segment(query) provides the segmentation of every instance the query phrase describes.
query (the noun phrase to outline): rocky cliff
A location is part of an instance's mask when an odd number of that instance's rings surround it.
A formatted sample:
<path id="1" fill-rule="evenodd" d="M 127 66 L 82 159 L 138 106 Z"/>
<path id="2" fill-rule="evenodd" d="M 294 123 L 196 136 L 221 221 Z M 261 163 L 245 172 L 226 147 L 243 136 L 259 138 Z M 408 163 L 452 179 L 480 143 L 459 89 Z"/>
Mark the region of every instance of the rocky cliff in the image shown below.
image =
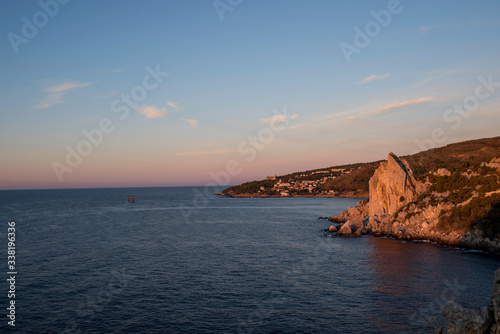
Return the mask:
<path id="1" fill-rule="evenodd" d="M 391 236 L 399 239 L 416 240 L 428 240 L 447 245 L 478 249 L 495 252 L 500 251 L 500 163 L 498 142 L 480 147 L 484 142 L 478 141 L 468 143 L 459 148 L 451 146 L 447 151 L 421 154 L 420 158 L 409 157 L 419 171 L 419 177 L 415 177 L 414 171 L 407 160 L 390 153 L 386 162 L 382 162 L 369 181 L 369 198 L 337 216 L 330 219 L 334 224 L 327 231 L 332 235 L 352 235 L 357 236 L 368 234 L 379 236 Z M 488 305 L 480 309 L 467 308 L 453 301 L 446 302 L 440 313 L 446 318 L 446 334 L 500 334 L 500 267 L 495 273 L 493 290 Z M 475 159 L 473 164 L 469 160 Z M 441 333 L 442 329 L 435 331 Z"/>
<path id="2" fill-rule="evenodd" d="M 500 334 L 500 268 L 495 272 L 494 279 L 493 289 L 491 293 L 489 304 L 479 310 L 467 308 L 453 301 L 449 301 L 442 307 L 441 314 L 446 318 L 446 334 Z"/>
<path id="3" fill-rule="evenodd" d="M 403 159 L 399 159 L 396 155 L 391 152 L 388 156 L 387 162 L 382 162 L 369 182 L 369 196 L 370 200 L 369 211 L 369 216 L 384 215 L 393 215 L 401 206 L 412 202 L 416 195 L 420 193 L 425 188 L 422 184 L 416 180 L 410 167 L 407 161 Z"/>
<path id="4" fill-rule="evenodd" d="M 399 239 L 416 240 L 428 240 L 451 246 L 457 246 L 494 251 L 500 251 L 500 240 L 496 228 L 499 224 L 498 202 L 500 201 L 500 190 L 488 191 L 484 190 L 486 180 L 492 180 L 493 186 L 487 186 L 487 190 L 500 187 L 498 180 L 500 171 L 494 158 L 490 164 L 481 164 L 476 170 L 466 165 L 462 171 L 457 169 L 452 173 L 444 168 L 433 170 L 419 179 L 415 178 L 414 173 L 407 160 L 390 153 L 387 161 L 381 163 L 369 182 L 369 199 L 331 219 L 335 224 L 328 230 L 335 235 L 360 235 L 367 234 L 391 236 Z M 476 215 L 482 219 L 479 223 L 463 223 L 465 219 L 459 215 L 462 211 L 472 216 Z M 484 203 L 490 203 L 488 208 Z M 483 193 L 479 193 L 483 187 Z"/>

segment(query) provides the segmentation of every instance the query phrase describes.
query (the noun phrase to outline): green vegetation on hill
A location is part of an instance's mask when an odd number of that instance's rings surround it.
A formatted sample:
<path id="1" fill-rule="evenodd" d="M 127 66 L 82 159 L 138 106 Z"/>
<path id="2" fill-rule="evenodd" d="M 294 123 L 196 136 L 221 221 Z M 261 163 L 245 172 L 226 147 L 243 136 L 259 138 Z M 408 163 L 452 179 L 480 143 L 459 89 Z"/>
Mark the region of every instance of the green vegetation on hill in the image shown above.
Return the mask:
<path id="1" fill-rule="evenodd" d="M 349 192 L 365 194 L 365 198 L 368 196 L 369 188 L 369 181 L 378 167 L 381 161 L 378 162 L 362 164 L 355 164 L 351 173 L 342 175 L 336 179 L 327 181 L 324 186 L 324 190 L 328 191 L 332 190 L 337 191 L 340 193 L 351 193 Z"/>
<path id="2" fill-rule="evenodd" d="M 500 190 L 500 169 L 489 167 L 488 163 L 494 159 L 500 157 L 500 137 L 494 137 L 452 144 L 405 157 L 410 163 L 416 178 L 428 185 L 427 191 L 413 202 L 421 207 L 425 207 L 426 203 L 422 203 L 422 198 L 430 197 L 435 205 L 439 203 L 450 203 L 454 206 L 448 211 L 442 211 L 438 227 L 442 232 L 457 231 L 465 232 L 473 227 L 478 228 L 491 236 L 497 236 L 500 232 L 500 221 L 498 211 L 498 203 L 500 203 L 500 193 L 492 193 Z M 451 175 L 447 176 L 436 173 L 439 169 L 446 169 Z M 437 198 L 433 194 L 446 194 L 446 196 Z"/>
<path id="3" fill-rule="evenodd" d="M 253 181 L 245 183 L 225 189 L 221 194 L 236 196 L 240 195 L 269 196 L 275 195 L 279 196 L 280 192 L 285 190 L 289 191 L 290 195 L 299 196 L 322 195 L 351 196 L 368 197 L 368 182 L 381 161 L 377 162 L 350 164 L 306 171 L 277 176 L 275 180 L 267 180 Z M 313 181 L 317 182 L 310 190 L 296 186 L 303 182 L 311 182 Z M 274 185 L 280 181 L 290 185 L 283 188 L 275 188 Z M 267 190 L 261 190 L 262 187 Z"/>
<path id="4" fill-rule="evenodd" d="M 500 157 L 500 137 L 495 137 L 450 144 L 446 146 L 425 151 L 412 155 L 402 157 L 409 162 L 417 179 L 423 179 L 428 174 L 441 168 L 445 168 L 452 172 L 457 171 L 463 171 L 470 166 L 478 166 L 484 162 L 489 162 L 496 157 Z"/>
<path id="5" fill-rule="evenodd" d="M 260 181 L 255 181 L 247 182 L 237 186 L 230 187 L 226 189 L 221 193 L 224 194 L 254 194 L 258 193 L 259 190 L 260 192 L 260 187 L 272 188 L 274 186 L 275 182 L 274 180 L 262 180 Z"/>
<path id="6" fill-rule="evenodd" d="M 476 227 L 486 235 L 492 238 L 498 237 L 500 234 L 500 193 L 499 193 L 486 197 L 482 195 L 473 198 L 467 205 L 453 207 L 450 212 L 442 212 L 438 226 L 442 232 L 447 232 L 452 230 L 465 232 L 472 227 Z"/>

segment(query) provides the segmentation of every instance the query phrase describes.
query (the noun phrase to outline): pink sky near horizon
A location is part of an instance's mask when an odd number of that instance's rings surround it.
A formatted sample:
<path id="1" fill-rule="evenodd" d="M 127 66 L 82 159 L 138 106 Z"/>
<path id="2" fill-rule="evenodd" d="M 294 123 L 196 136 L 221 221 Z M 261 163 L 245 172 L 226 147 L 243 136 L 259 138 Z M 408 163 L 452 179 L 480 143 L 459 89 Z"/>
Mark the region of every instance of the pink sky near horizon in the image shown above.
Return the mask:
<path id="1" fill-rule="evenodd" d="M 329 152 L 323 154 L 305 150 L 284 152 L 270 146 L 259 152 L 252 162 L 246 161 L 247 156 L 234 152 L 202 156 L 179 156 L 140 160 L 134 159 L 134 154 L 106 159 L 101 154 L 91 155 L 70 173 L 64 174 L 64 182 L 58 182 L 48 159 L 44 159 L 35 164 L 18 164 L 12 161 L 4 162 L 0 168 L 0 183 L 4 189 L 87 188 L 130 187 L 196 186 L 202 186 L 214 183 L 224 186 L 227 180 L 229 185 L 239 184 L 245 182 L 264 179 L 268 175 L 282 175 L 294 172 L 360 162 L 369 162 L 386 159 L 388 153 L 392 151 L 399 155 L 406 155 L 420 150 L 415 143 L 396 143 L 392 145 L 371 145 L 365 142 L 365 147 L 358 150 L 332 148 Z M 230 160 L 236 163 L 238 171 L 235 176 L 228 173 L 227 164 Z"/>

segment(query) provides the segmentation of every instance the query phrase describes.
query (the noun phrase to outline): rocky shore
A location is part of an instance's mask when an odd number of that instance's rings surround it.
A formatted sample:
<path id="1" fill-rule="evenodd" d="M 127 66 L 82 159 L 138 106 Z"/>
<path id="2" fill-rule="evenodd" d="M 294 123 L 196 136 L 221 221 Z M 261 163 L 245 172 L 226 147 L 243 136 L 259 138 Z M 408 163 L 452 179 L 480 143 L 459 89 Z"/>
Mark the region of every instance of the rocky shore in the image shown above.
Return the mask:
<path id="1" fill-rule="evenodd" d="M 446 321 L 446 329 L 445 333 L 450 334 L 500 334 L 500 267 L 494 274 L 493 287 L 488 305 L 478 309 L 467 308 L 453 301 L 448 301 L 441 310 L 442 315 Z"/>
<path id="2" fill-rule="evenodd" d="M 449 246 L 476 249 L 492 252 L 500 252 L 500 239 L 486 235 L 485 231 L 475 226 L 466 229 L 460 229 L 445 231 L 439 228 L 440 218 L 443 214 L 448 212 L 458 205 L 446 200 L 446 194 L 428 193 L 429 183 L 420 181 L 415 178 L 408 162 L 390 153 L 386 162 L 382 162 L 369 182 L 369 199 L 361 202 L 357 206 L 329 219 L 333 224 L 325 230 L 333 236 L 359 236 L 368 234 L 378 236 L 388 236 L 404 240 L 426 240 Z M 450 173 L 446 170 L 439 170 L 435 173 Z M 443 200 L 435 200 L 439 196 L 443 196 Z"/>
<path id="3" fill-rule="evenodd" d="M 473 193 L 470 197 L 457 204 L 449 198 L 451 193 L 436 193 L 429 177 L 424 178 L 425 182 L 416 179 L 408 162 L 390 153 L 386 162 L 382 162 L 369 182 L 369 198 L 337 216 L 328 217 L 320 217 L 320 219 L 327 219 L 334 224 L 323 231 L 333 236 L 360 236 L 364 235 L 387 236 L 403 240 L 426 240 L 449 246 L 483 250 L 490 252 L 500 252 L 500 240 L 495 237 L 494 229 L 484 228 L 484 224 L 473 224 L 469 226 L 443 231 L 442 219 L 458 208 L 466 206 L 479 195 Z M 448 301 L 441 310 L 441 315 L 446 319 L 446 329 L 438 328 L 435 333 L 462 334 L 500 334 L 500 268 L 495 272 L 493 288 L 488 305 L 480 309 L 474 309 L 462 306 L 453 301 Z M 441 168 L 431 173 L 438 177 L 447 178 L 451 176 L 450 171 Z M 497 202 L 497 190 L 484 193 L 483 198 L 491 197 L 492 202 Z M 496 157 L 485 167 L 498 170 L 500 161 Z M 498 204 L 491 209 L 494 224 L 498 224 Z M 475 189 L 480 189 L 483 185 L 478 185 Z"/>
<path id="4" fill-rule="evenodd" d="M 230 194 L 220 193 L 213 194 L 216 195 L 234 198 L 271 198 L 296 197 L 311 198 L 315 197 L 328 198 L 366 198 L 367 194 L 355 192 L 347 192 L 340 195 L 328 194 L 319 194 L 299 195 L 295 195 L 283 196 L 278 194 L 274 195 L 254 193 L 234 193 Z"/>

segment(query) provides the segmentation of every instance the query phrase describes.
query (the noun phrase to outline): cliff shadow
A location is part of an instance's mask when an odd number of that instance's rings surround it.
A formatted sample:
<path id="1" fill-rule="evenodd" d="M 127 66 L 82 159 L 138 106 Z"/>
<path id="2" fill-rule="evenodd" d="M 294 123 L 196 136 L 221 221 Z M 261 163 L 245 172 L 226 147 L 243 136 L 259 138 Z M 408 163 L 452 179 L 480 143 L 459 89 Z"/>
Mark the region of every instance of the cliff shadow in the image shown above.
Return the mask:
<path id="1" fill-rule="evenodd" d="M 450 215 L 442 221 L 440 219 L 440 224 L 451 224 L 448 226 L 460 229 L 465 228 L 466 233 L 460 241 L 460 246 L 468 248 L 482 249 L 488 251 L 498 251 L 497 241 L 500 236 L 500 192 L 491 196 L 485 197 L 476 197 L 468 204 L 453 209 Z"/>

